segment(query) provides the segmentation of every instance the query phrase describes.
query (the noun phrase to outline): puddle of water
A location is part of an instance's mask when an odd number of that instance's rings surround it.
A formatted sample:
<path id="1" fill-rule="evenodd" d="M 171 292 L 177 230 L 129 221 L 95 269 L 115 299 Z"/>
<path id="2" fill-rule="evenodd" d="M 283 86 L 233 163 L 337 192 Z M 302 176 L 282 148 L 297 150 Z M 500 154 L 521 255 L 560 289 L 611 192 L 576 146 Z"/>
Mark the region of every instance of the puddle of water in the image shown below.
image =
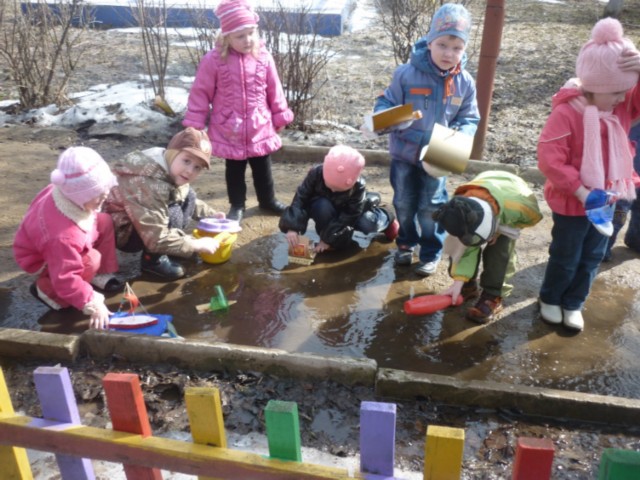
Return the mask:
<path id="1" fill-rule="evenodd" d="M 173 315 L 177 331 L 187 339 L 283 349 L 288 351 L 373 358 L 383 367 L 449 375 L 462 379 L 476 379 L 640 398 L 640 324 L 640 306 L 635 290 L 610 287 L 597 279 L 586 306 L 587 329 L 574 336 L 560 328 L 552 328 L 539 320 L 534 298 L 508 302 L 508 311 L 497 321 L 482 327 L 464 320 L 464 309 L 452 309 L 421 317 L 404 315 L 403 304 L 415 291 L 424 287 L 408 269 L 396 270 L 393 264 L 394 246 L 358 237 L 349 251 L 324 254 L 312 266 L 288 265 L 286 245 L 279 234 L 259 238 L 241 247 L 229 263 L 212 266 L 204 264 L 190 265 L 189 277 L 178 282 L 158 283 L 142 276 L 131 284 L 148 311 Z M 2 325 L 14 328 L 34 328 L 36 320 L 43 331 L 66 333 L 81 332 L 87 328 L 87 319 L 79 312 L 51 312 L 26 300 L 22 289 L 0 289 L 0 310 L 8 320 Z M 198 314 L 195 305 L 209 304 L 215 285 L 220 285 L 234 304 L 225 312 Z M 116 310 L 121 296 L 113 295 L 107 304 Z M 19 306 L 30 305 L 31 311 Z"/>

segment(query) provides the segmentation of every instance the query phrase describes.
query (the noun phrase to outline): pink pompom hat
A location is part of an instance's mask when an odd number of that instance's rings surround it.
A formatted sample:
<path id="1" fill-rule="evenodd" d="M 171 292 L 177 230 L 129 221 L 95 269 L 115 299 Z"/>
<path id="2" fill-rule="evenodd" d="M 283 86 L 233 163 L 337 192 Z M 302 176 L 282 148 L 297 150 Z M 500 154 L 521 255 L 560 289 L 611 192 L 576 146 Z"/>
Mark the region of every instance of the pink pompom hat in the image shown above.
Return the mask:
<path id="1" fill-rule="evenodd" d="M 614 93 L 627 91 L 635 86 L 638 82 L 638 73 L 633 71 L 621 71 L 617 62 L 623 50 L 635 50 L 634 44 L 628 39 L 623 37 L 623 28 L 618 20 L 611 18 L 606 18 L 597 22 L 591 31 L 591 39 L 583 45 L 576 61 L 576 73 L 581 82 L 584 91 L 595 93 Z"/>
<path id="2" fill-rule="evenodd" d="M 220 22 L 221 34 L 225 36 L 231 33 L 250 27 L 257 27 L 259 20 L 259 16 L 255 13 L 250 5 L 244 0 L 223 0 L 216 9 L 215 14 Z"/>
<path id="3" fill-rule="evenodd" d="M 70 147 L 59 156 L 57 166 L 51 173 L 51 183 L 55 185 L 64 196 L 81 208 L 88 202 L 110 191 L 113 186 L 117 185 L 117 179 L 101 156 L 93 149 L 86 147 Z"/>
<path id="4" fill-rule="evenodd" d="M 324 159 L 323 166 L 323 178 L 326 185 L 333 191 L 346 191 L 353 187 L 360 175 L 365 165 L 365 159 L 358 151 L 351 147 L 340 145 L 336 145 L 330 149 Z"/>

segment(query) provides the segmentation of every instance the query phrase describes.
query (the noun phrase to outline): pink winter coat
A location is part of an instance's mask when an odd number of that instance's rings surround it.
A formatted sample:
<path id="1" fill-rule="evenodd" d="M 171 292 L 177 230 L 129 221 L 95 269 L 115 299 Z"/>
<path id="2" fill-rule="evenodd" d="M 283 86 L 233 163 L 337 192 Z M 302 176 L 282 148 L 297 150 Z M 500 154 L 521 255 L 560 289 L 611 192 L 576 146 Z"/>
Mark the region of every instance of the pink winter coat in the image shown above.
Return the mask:
<path id="1" fill-rule="evenodd" d="M 257 58 L 250 54 L 241 54 L 230 48 L 226 61 L 222 59 L 217 49 L 213 49 L 205 55 L 201 61 L 192 87 L 190 91 L 186 113 L 182 123 L 184 127 L 193 127 L 201 130 L 208 126 L 208 133 L 213 149 L 213 155 L 223 158 L 240 160 L 267 155 L 278 150 L 281 146 L 281 140 L 276 131 L 293 121 L 293 114 L 288 105 L 272 56 L 261 42 L 259 53 Z"/>
<path id="2" fill-rule="evenodd" d="M 84 306 L 92 300 L 94 292 L 93 288 L 82 276 L 84 268 L 83 258 L 90 254 L 99 236 L 96 215 L 87 213 L 72 204 L 56 191 L 54 185 L 49 185 L 38 194 L 31 204 L 15 236 L 13 248 L 16 261 L 22 269 L 31 274 L 38 272 L 43 266 L 47 266 L 52 283 L 57 295 L 66 302 L 79 310 L 83 310 Z M 59 208 L 67 210 L 65 215 Z M 97 215 L 108 215 L 99 212 Z M 115 248 L 113 258 L 115 262 Z"/>
<path id="3" fill-rule="evenodd" d="M 541 133 L 537 148 L 539 168 L 546 178 L 544 193 L 546 201 L 553 212 L 569 216 L 585 216 L 585 211 L 583 205 L 574 194 L 582 183 L 580 179 L 580 170 L 582 163 L 584 138 L 583 115 L 575 110 L 568 102 L 580 94 L 576 88 L 562 88 L 552 98 L 552 110 Z M 626 94 L 625 101 L 615 106 L 614 113 L 619 119 L 624 131 L 629 132 L 632 120 L 640 116 L 640 85 L 636 86 Z M 604 171 L 608 172 L 609 155 L 608 139 L 606 127 L 601 121 L 601 142 L 604 167 Z M 633 182 L 636 186 L 640 185 L 640 177 L 634 172 Z M 631 153 L 635 152 L 634 145 L 631 145 Z"/>

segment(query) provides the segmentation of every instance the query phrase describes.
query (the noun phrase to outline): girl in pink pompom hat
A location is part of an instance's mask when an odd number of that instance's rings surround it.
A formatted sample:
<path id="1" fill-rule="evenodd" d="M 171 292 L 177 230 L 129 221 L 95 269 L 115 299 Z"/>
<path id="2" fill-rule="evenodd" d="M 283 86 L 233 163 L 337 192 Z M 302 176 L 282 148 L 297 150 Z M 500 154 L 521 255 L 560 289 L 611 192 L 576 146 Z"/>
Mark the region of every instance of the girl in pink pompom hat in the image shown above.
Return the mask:
<path id="1" fill-rule="evenodd" d="M 246 191 L 245 174 L 248 163 L 251 167 L 254 186 L 259 206 L 263 210 L 279 215 L 286 206 L 276 199 L 271 167 L 271 154 L 280 149 L 282 144 L 278 133 L 293 121 L 294 116 L 288 105 L 272 55 L 268 52 L 258 33 L 259 17 L 245 0 L 222 0 L 214 11 L 220 22 L 220 33 L 217 38 L 215 47 L 202 58 L 190 91 L 183 126 L 207 131 L 212 144 L 214 156 L 225 159 L 225 176 L 230 207 L 227 218 L 241 222 L 246 206 Z"/>
<path id="2" fill-rule="evenodd" d="M 104 294 L 94 290 L 94 286 L 104 291 L 118 291 L 125 287 L 113 274 L 118 270 L 113 223 L 109 214 L 99 212 L 111 188 L 118 183 L 108 165 L 95 150 L 85 147 L 70 147 L 59 156 L 57 167 L 51 172 L 51 183 L 38 194 L 29 207 L 15 236 L 13 247 L 15 259 L 19 266 L 28 273 L 39 275 L 29 290 L 36 298 L 53 310 L 73 307 L 90 316 L 90 327 L 101 329 L 108 328 L 110 313 L 104 302 Z"/>
<path id="3" fill-rule="evenodd" d="M 632 120 L 640 116 L 640 54 L 631 41 L 624 37 L 622 25 L 615 19 L 607 18 L 597 22 L 591 33 L 591 38 L 581 48 L 576 63 L 576 78 L 569 80 L 552 98 L 552 111 L 541 133 L 538 144 L 538 166 L 546 178 L 544 196 L 553 213 L 552 241 L 549 250 L 549 258 L 539 298 L 541 318 L 549 324 L 562 324 L 570 330 L 579 331 L 584 328 L 583 307 L 600 264 L 605 254 L 612 224 L 599 219 L 593 223 L 589 218 L 595 209 L 605 207 L 616 198 L 634 200 L 640 180 L 633 167 L 635 148 L 628 138 Z M 608 195 L 605 191 L 616 192 Z"/>

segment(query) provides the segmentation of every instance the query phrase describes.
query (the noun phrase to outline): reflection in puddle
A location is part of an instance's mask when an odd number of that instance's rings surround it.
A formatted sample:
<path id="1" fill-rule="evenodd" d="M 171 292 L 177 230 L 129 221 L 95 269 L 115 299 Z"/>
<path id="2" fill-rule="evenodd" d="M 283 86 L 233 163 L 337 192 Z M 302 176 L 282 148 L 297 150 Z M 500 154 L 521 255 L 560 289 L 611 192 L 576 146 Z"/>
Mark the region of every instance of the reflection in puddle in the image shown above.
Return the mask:
<path id="1" fill-rule="evenodd" d="M 612 289 L 597 279 L 586 306 L 587 330 L 574 336 L 560 328 L 552 328 L 539 320 L 535 298 L 510 299 L 507 309 L 498 321 L 482 326 L 465 321 L 463 309 L 451 309 L 428 316 L 406 316 L 402 304 L 413 295 L 426 293 L 430 285 L 412 275 L 409 269 L 395 269 L 393 263 L 394 245 L 357 237 L 350 251 L 321 254 L 312 266 L 288 265 L 286 244 L 279 234 L 255 239 L 234 251 L 231 261 L 219 265 L 193 264 L 187 278 L 178 282 L 156 283 L 144 275 L 132 282 L 132 287 L 149 312 L 173 315 L 177 333 L 188 339 L 207 342 L 222 342 L 321 354 L 373 358 L 383 367 L 447 375 L 462 379 L 475 379 L 640 398 L 640 335 L 638 299 L 634 290 L 621 288 Z M 50 312 L 25 300 L 20 289 L 0 289 L 0 310 L 6 314 L 4 326 L 14 328 L 34 328 L 36 320 L 43 331 L 66 333 L 83 331 L 87 326 L 86 318 L 78 312 Z M 220 285 L 233 304 L 227 312 L 197 313 L 195 306 L 209 302 L 216 285 Z M 107 303 L 116 310 L 121 297 L 114 294 Z M 523 277 L 537 272 L 519 272 Z M 19 306 L 31 305 L 30 312 Z"/>

